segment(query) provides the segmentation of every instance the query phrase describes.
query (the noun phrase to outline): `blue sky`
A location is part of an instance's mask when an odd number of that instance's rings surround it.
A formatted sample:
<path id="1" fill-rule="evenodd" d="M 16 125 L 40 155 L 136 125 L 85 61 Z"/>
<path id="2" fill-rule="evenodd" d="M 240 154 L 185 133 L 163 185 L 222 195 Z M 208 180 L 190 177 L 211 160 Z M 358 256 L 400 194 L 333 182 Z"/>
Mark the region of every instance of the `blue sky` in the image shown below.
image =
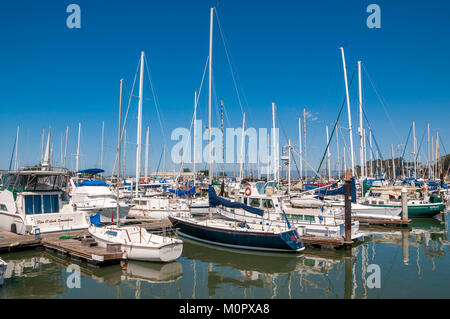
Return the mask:
<path id="1" fill-rule="evenodd" d="M 41 129 L 51 127 L 55 162 L 59 161 L 62 135 L 69 124 L 68 167 L 74 169 L 78 122 L 82 122 L 81 169 L 100 165 L 101 122 L 105 121 L 104 167 L 108 172 L 112 168 L 117 140 L 118 91 L 120 77 L 125 79 L 125 93 L 129 95 L 141 50 L 145 51 L 159 103 L 164 132 L 163 136 L 147 77 L 144 82 L 143 127 L 151 126 L 150 170 L 155 170 L 158 164 L 163 143 L 167 142 L 167 168 L 179 168 L 170 163 L 170 132 L 177 127 L 189 128 L 193 112 L 194 90 L 200 86 L 209 46 L 209 7 L 215 4 L 224 31 L 243 108 L 247 113 L 248 125 L 256 128 L 271 126 L 271 102 L 277 103 L 283 126 L 296 147 L 298 143 L 297 119 L 305 106 L 312 116 L 308 119 L 308 160 L 316 168 L 325 149 L 325 126 L 335 120 L 344 96 L 344 81 L 339 46 L 344 45 L 349 79 L 358 60 L 362 61 L 385 104 L 381 105 L 367 75 L 363 72 L 364 107 L 384 157 L 390 157 L 390 144 L 405 143 L 412 120 L 416 121 L 419 142 L 428 120 L 434 136 L 438 130 L 445 149 L 450 150 L 450 137 L 447 127 L 450 116 L 450 3 L 446 1 L 363 1 L 359 0 L 319 1 L 239 1 L 235 0 L 209 1 L 22 1 L 2 1 L 0 13 L 1 48 L 0 53 L 0 107 L 2 118 L 0 146 L 3 150 L 0 168 L 8 169 L 17 128 L 20 124 L 19 165 L 34 165 L 40 159 Z M 241 127 L 242 115 L 219 29 L 216 20 L 213 59 L 215 99 L 223 99 L 227 113 L 226 126 Z M 128 120 L 127 172 L 132 175 L 135 165 L 137 99 L 132 98 Z M 367 5 L 377 3 L 381 9 L 381 29 L 369 29 L 366 25 Z M 81 7 L 81 29 L 68 29 L 66 7 L 73 2 Z M 207 87 L 205 82 L 200 100 L 199 118 L 207 122 Z M 353 127 L 357 128 L 356 84 L 350 90 Z M 340 119 L 340 125 L 348 126 L 346 111 Z M 355 133 L 355 152 L 358 159 L 358 140 Z M 331 150 L 333 163 L 336 153 L 334 141 Z M 215 126 L 219 125 L 216 110 L 213 116 Z M 421 157 L 425 156 L 423 144 Z"/>

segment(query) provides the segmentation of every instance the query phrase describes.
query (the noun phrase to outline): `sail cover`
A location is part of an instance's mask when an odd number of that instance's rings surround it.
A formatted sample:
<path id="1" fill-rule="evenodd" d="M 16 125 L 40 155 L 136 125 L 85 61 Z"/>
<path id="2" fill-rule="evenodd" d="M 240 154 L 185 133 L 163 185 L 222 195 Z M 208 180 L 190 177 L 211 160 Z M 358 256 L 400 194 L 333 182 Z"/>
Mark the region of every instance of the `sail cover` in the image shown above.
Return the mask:
<path id="1" fill-rule="evenodd" d="M 216 207 L 220 205 L 223 206 L 231 208 L 240 208 L 245 210 L 251 213 L 256 214 L 260 216 L 263 216 L 264 212 L 262 209 L 255 208 L 244 204 L 239 202 L 232 202 L 218 196 L 217 195 L 213 187 L 210 185 L 208 190 L 209 198 L 209 207 Z"/>
<path id="2" fill-rule="evenodd" d="M 336 189 L 331 190 L 329 189 L 321 189 L 316 191 L 315 193 L 322 196 L 328 196 L 341 195 L 345 195 L 345 185 L 342 185 L 342 186 Z M 354 178 L 351 178 L 351 192 L 352 202 L 356 203 L 356 189 L 355 182 Z"/>
<path id="3" fill-rule="evenodd" d="M 196 194 L 195 193 L 195 187 L 190 188 L 192 189 L 186 190 L 177 190 L 169 189 L 169 192 L 175 194 L 179 196 L 190 195 Z"/>

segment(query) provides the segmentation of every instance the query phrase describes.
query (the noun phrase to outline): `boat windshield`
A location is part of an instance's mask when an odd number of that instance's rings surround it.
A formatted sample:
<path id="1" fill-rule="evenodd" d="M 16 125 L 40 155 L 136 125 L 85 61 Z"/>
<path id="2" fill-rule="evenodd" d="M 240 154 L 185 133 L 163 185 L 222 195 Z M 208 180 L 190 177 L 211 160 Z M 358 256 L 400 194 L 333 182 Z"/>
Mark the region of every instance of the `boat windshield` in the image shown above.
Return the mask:
<path id="1" fill-rule="evenodd" d="M 14 190 L 23 191 L 55 191 L 59 190 L 66 185 L 66 176 L 62 175 L 45 175 L 23 174 L 7 174 L 2 176 L 2 185 L 7 188 Z"/>

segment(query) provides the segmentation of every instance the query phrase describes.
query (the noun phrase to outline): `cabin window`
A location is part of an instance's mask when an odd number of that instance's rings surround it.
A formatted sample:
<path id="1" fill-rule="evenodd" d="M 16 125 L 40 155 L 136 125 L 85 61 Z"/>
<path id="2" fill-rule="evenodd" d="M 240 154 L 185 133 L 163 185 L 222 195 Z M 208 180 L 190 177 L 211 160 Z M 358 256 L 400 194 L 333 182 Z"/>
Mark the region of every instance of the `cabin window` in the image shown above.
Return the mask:
<path id="1" fill-rule="evenodd" d="M 310 221 L 314 222 L 315 221 L 315 217 L 313 216 L 305 215 L 304 218 L 305 216 L 305 221 Z"/>
<path id="2" fill-rule="evenodd" d="M 59 208 L 58 195 L 43 195 L 44 205 L 44 213 L 55 213 L 59 211 Z"/>
<path id="3" fill-rule="evenodd" d="M 246 197 L 244 197 L 244 204 L 247 205 L 248 205 L 248 198 Z"/>
<path id="4" fill-rule="evenodd" d="M 28 195 L 26 196 L 25 197 L 25 213 L 28 214 L 41 214 L 42 212 L 42 205 L 41 196 L 39 195 Z"/>
<path id="5" fill-rule="evenodd" d="M 3 211 L 8 211 L 6 205 L 4 204 L 0 204 L 0 210 Z"/>
<path id="6" fill-rule="evenodd" d="M 259 209 L 260 205 L 260 200 L 257 198 L 251 198 L 250 201 L 250 206 L 254 207 L 258 207 Z"/>
<path id="7" fill-rule="evenodd" d="M 270 209 L 274 207 L 273 202 L 272 200 L 263 199 L 262 202 L 263 200 L 263 208 L 268 208 Z"/>

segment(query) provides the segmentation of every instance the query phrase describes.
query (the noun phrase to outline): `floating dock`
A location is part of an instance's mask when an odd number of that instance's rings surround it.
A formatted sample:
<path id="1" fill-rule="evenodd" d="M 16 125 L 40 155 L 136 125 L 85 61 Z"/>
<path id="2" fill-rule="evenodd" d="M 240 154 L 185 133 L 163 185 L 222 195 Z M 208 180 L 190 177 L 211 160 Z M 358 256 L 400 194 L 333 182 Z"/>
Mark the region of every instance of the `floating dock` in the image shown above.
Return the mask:
<path id="1" fill-rule="evenodd" d="M 41 246 L 40 239 L 35 239 L 33 235 L 20 235 L 7 231 L 0 229 L 0 252 L 10 252 L 22 250 L 35 248 Z"/>
<path id="2" fill-rule="evenodd" d="M 407 227 L 412 221 L 411 219 L 405 220 L 400 219 L 398 220 L 389 219 L 375 218 L 374 218 L 353 217 L 352 216 L 352 220 L 355 220 L 360 222 L 360 224 L 370 225 L 391 226 Z"/>
<path id="3" fill-rule="evenodd" d="M 307 236 L 300 236 L 300 237 L 305 245 L 315 246 L 328 247 L 336 248 L 343 247 L 345 243 L 344 238 L 340 237 L 317 236 L 309 236 L 305 235 Z"/>
<path id="4" fill-rule="evenodd" d="M 107 247 L 102 247 L 98 246 L 94 239 L 90 238 L 88 231 L 79 231 L 77 232 L 71 232 L 52 234 L 43 235 L 41 242 L 45 249 L 53 251 L 59 254 L 65 255 L 77 260 L 80 260 L 96 267 L 118 263 L 123 259 L 123 254 L 120 249 L 120 245 L 111 245 Z"/>
<path id="5" fill-rule="evenodd" d="M 44 233 L 39 236 L 29 235 L 21 235 L 0 229 L 0 252 L 10 252 L 28 249 L 43 248 L 87 263 L 97 267 L 118 263 L 123 259 L 123 254 L 120 249 L 120 244 L 112 244 L 107 247 L 99 247 L 87 230 L 67 231 L 52 233 Z M 135 219 L 131 223 L 138 224 L 148 230 L 158 230 L 172 226 L 169 220 L 165 221 L 153 220 L 144 218 L 139 220 Z"/>

